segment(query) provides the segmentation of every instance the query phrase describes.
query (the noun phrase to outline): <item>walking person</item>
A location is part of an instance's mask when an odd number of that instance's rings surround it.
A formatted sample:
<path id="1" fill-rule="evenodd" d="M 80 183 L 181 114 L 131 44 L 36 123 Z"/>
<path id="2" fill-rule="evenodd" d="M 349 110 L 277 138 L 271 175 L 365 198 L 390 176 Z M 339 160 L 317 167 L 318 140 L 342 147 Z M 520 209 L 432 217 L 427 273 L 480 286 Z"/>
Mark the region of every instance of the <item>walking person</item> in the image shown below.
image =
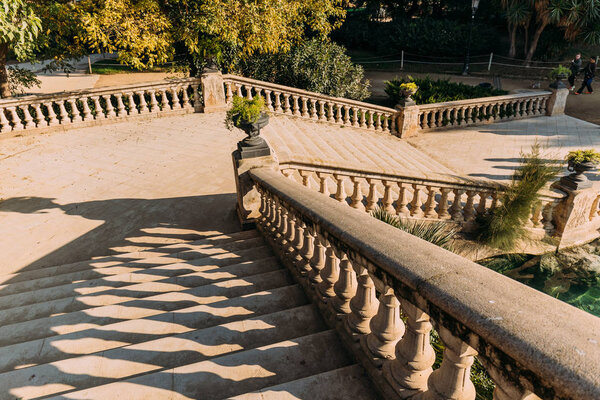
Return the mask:
<path id="1" fill-rule="evenodd" d="M 576 75 L 577 76 L 581 70 L 582 66 L 582 62 L 581 55 L 580 53 L 577 53 L 571 63 L 569 67 L 570 69 L 570 74 L 568 78 L 568 81 L 570 85 L 570 90 L 573 91 L 574 89 Z"/>
<path id="2" fill-rule="evenodd" d="M 586 66 L 583 71 L 584 73 L 584 77 L 581 88 L 573 94 L 577 95 L 581 94 L 583 90 L 587 87 L 587 91 L 586 94 L 592 94 L 593 90 L 591 85 L 594 77 L 595 77 L 596 63 L 596 59 L 592 56 L 589 62 Z"/>

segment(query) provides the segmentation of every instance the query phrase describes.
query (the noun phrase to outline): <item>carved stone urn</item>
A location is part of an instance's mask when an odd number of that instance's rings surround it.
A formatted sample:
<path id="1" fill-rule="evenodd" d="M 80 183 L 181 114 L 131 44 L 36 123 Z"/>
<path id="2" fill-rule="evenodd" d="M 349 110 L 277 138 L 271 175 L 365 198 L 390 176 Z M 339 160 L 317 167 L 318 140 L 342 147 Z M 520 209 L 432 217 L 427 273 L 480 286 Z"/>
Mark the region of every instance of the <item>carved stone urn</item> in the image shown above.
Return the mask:
<path id="1" fill-rule="evenodd" d="M 270 150 L 268 145 L 260 135 L 260 130 L 269 124 L 269 115 L 265 113 L 261 113 L 258 119 L 252 123 L 238 123 L 236 126 L 241 129 L 246 133 L 247 137 L 238 143 L 238 149 L 240 150 L 242 158 L 250 158 L 270 155 Z"/>
<path id="2" fill-rule="evenodd" d="M 591 181 L 585 176 L 585 172 L 591 171 L 596 168 L 596 164 L 592 162 L 577 162 L 569 161 L 567 168 L 569 172 L 573 172 L 570 175 L 562 177 L 560 181 L 561 186 L 573 190 L 578 190 L 588 188 L 592 186 Z"/>

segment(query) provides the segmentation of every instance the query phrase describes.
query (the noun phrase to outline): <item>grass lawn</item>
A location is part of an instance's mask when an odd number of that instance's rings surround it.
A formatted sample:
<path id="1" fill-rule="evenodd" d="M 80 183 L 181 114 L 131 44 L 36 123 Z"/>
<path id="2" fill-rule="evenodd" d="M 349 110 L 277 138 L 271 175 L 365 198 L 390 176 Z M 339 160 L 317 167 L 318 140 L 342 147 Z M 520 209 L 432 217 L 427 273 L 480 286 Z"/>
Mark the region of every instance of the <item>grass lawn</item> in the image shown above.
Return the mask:
<path id="1" fill-rule="evenodd" d="M 127 65 L 120 64 L 117 60 L 113 59 L 103 59 L 92 63 L 92 73 L 105 75 L 127 73 L 138 72 L 168 72 L 168 66 L 158 66 L 148 69 L 139 70 Z"/>

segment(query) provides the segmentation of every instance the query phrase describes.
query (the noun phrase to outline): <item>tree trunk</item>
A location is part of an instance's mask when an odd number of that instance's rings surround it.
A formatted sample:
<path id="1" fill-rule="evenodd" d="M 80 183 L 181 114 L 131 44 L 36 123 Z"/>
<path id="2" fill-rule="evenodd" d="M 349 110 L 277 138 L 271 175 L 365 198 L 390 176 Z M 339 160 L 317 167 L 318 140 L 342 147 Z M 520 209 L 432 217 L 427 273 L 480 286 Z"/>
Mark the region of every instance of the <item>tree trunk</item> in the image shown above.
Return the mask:
<path id="1" fill-rule="evenodd" d="M 508 55 L 509 57 L 514 58 L 516 55 L 516 43 L 517 25 L 515 24 L 511 24 L 509 23 L 508 27 L 510 42 L 510 47 Z"/>
<path id="2" fill-rule="evenodd" d="M 547 27 L 548 23 L 544 21 L 539 26 L 536 30 L 531 42 L 526 58 L 527 63 L 530 63 L 533 57 L 537 47 L 539 39 L 544 29 Z"/>
<path id="3" fill-rule="evenodd" d="M 530 21 L 528 21 L 524 26 L 524 36 L 523 55 L 525 56 L 527 55 L 527 51 L 529 44 L 529 35 Z"/>
<path id="4" fill-rule="evenodd" d="M 12 93 L 10 91 L 8 83 L 8 72 L 6 68 L 6 64 L 8 52 L 8 43 L 0 43 L 0 98 L 6 98 L 11 97 Z"/>

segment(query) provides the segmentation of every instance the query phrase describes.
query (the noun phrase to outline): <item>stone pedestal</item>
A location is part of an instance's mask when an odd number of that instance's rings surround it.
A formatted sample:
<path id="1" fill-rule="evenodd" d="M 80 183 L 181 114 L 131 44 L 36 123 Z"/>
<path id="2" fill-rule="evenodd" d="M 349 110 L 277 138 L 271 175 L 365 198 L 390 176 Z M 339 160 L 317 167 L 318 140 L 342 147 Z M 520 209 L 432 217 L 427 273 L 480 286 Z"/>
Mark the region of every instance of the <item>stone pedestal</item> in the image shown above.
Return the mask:
<path id="1" fill-rule="evenodd" d="M 397 127 L 397 136 L 401 138 L 406 138 L 416 136 L 419 131 L 419 108 L 414 101 L 410 100 L 411 101 L 405 101 L 399 104 L 395 108 L 397 111 L 396 115 Z"/>
<path id="2" fill-rule="evenodd" d="M 232 157 L 236 184 L 237 198 L 236 210 L 242 229 L 246 230 L 255 228 L 255 219 L 259 216 L 260 200 L 260 195 L 254 187 L 254 184 L 248 173 L 249 170 L 256 168 L 270 168 L 274 170 L 278 170 L 278 163 L 270 154 L 270 149 L 265 142 L 266 148 L 269 151 L 269 155 L 263 156 L 250 157 L 248 152 L 244 153 L 238 149 L 232 153 Z"/>
<path id="3" fill-rule="evenodd" d="M 569 91 L 563 83 L 559 82 L 561 84 L 556 84 L 555 87 L 551 88 L 552 92 L 551 96 L 547 102 L 546 115 L 551 116 L 559 115 L 563 116 Z"/>
<path id="4" fill-rule="evenodd" d="M 200 110 L 195 110 L 199 112 L 209 113 L 226 111 L 227 107 L 223 80 L 221 72 L 216 70 L 205 70 L 201 76 L 201 85 L 202 89 L 203 103 Z"/>
<path id="5" fill-rule="evenodd" d="M 560 239 L 559 248 L 562 248 L 586 243 L 599 237 L 600 221 L 600 188 L 591 188 L 580 190 L 571 190 L 562 186 L 558 181 L 554 186 L 558 189 L 564 191 L 569 195 L 557 206 L 554 216 L 554 222 L 556 229 L 556 234 Z"/>

